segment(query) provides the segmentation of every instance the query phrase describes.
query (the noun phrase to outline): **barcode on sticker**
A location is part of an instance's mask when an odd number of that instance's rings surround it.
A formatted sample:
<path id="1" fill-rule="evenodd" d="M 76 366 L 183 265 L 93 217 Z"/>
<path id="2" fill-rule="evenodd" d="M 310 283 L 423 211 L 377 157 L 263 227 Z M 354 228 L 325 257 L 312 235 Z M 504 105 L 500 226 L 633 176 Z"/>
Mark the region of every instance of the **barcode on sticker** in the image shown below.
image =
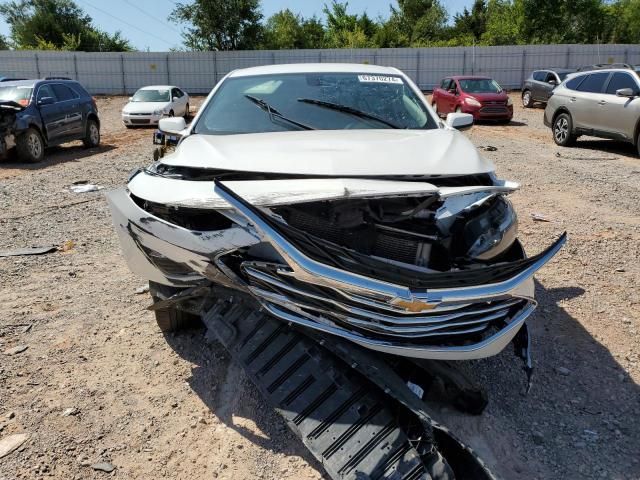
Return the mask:
<path id="1" fill-rule="evenodd" d="M 403 83 L 401 78 L 391 76 L 369 75 L 358 75 L 358 80 L 361 82 L 380 83 L 401 84 Z"/>
<path id="2" fill-rule="evenodd" d="M 424 393 L 424 389 L 417 385 L 409 381 L 407 383 L 408 388 L 417 396 L 421 399 L 423 398 Z"/>

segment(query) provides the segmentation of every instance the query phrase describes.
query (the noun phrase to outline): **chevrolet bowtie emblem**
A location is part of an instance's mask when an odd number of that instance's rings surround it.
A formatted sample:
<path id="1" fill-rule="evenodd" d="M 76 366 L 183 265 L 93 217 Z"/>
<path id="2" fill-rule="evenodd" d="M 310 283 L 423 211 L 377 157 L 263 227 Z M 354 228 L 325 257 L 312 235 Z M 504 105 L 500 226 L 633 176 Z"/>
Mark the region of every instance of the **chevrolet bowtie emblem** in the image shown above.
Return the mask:
<path id="1" fill-rule="evenodd" d="M 419 300 L 414 299 L 410 300 L 399 299 L 397 298 L 390 302 L 392 305 L 403 308 L 407 311 L 413 313 L 418 313 L 433 309 L 439 304 L 437 303 L 429 303 Z"/>

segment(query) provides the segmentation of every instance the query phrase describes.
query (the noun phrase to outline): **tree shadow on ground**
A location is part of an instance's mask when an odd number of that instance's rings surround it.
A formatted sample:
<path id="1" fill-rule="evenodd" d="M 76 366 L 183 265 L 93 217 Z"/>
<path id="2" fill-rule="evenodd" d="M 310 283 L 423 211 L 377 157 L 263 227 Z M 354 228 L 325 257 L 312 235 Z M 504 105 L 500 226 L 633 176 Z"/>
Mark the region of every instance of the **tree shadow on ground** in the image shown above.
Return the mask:
<path id="1" fill-rule="evenodd" d="M 508 437 L 521 444 L 524 451 L 535 459 L 551 456 L 560 468 L 557 478 L 571 478 L 577 474 L 570 465 L 581 465 L 581 469 L 601 476 L 599 469 L 606 465 L 607 478 L 628 478 L 634 467 L 631 460 L 640 456 L 640 389 L 606 348 L 575 318 L 562 308 L 561 303 L 584 294 L 583 288 L 571 286 L 549 290 L 536 281 L 536 295 L 540 307 L 528 321 L 532 337 L 535 374 L 532 391 L 525 395 L 526 378 L 522 370 L 520 360 L 514 357 L 512 348 L 508 347 L 500 355 L 487 359 L 462 363 L 462 367 L 487 389 L 489 394 L 489 412 L 492 430 L 505 431 Z M 223 423 L 263 449 L 283 454 L 303 457 L 318 471 L 323 472 L 320 465 L 286 427 L 284 422 L 272 412 L 265 413 L 264 402 L 256 389 L 241 387 L 248 382 L 240 366 L 229 359 L 223 346 L 218 344 L 205 345 L 204 330 L 196 330 L 189 333 L 166 336 L 167 342 L 180 356 L 193 364 L 192 375 L 187 381 L 192 389 Z M 511 468 L 513 461 L 510 457 L 513 446 L 510 442 L 506 451 L 494 446 L 488 454 L 497 464 L 489 466 L 503 478 L 517 478 L 518 471 Z M 234 422 L 234 416 L 252 420 L 263 436 Z M 550 445 L 537 445 L 530 437 L 531 428 L 539 430 L 544 438 L 549 439 Z M 571 450 L 571 459 L 558 457 L 566 453 Z M 466 441 L 464 429 L 457 433 Z M 439 420 L 443 417 L 435 412 L 434 417 Z"/>

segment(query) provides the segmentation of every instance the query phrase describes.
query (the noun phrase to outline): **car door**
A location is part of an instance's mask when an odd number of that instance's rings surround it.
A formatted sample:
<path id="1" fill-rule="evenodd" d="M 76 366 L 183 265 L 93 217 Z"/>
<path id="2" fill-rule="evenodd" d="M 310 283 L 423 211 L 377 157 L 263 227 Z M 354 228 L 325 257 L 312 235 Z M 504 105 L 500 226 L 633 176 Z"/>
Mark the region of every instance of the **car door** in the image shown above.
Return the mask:
<path id="1" fill-rule="evenodd" d="M 66 85 L 60 83 L 50 85 L 56 96 L 59 110 L 64 117 L 63 123 L 59 133 L 60 138 L 80 138 L 84 137 L 83 120 L 83 113 L 81 108 L 79 95 L 73 90 Z"/>
<path id="2" fill-rule="evenodd" d="M 597 115 L 600 120 L 598 128 L 603 133 L 614 138 L 624 137 L 624 139 L 634 141 L 635 128 L 640 117 L 640 99 L 637 94 L 640 94 L 640 85 L 635 74 L 624 72 L 614 72 L 610 78 L 606 87 L 603 100 L 598 102 L 598 113 Z M 630 88 L 636 96 L 630 97 L 617 96 L 616 91 L 622 89 Z"/>
<path id="3" fill-rule="evenodd" d="M 45 135 L 49 144 L 55 143 L 59 140 L 64 121 L 64 113 L 61 112 L 54 92 L 50 85 L 46 84 L 39 86 L 36 95 L 36 104 L 41 117 Z"/>
<path id="4" fill-rule="evenodd" d="M 434 97 L 433 99 L 439 113 L 444 113 L 446 98 L 448 91 L 449 86 L 451 83 L 451 78 L 446 78 L 442 80 L 439 88 L 434 91 Z"/>
<path id="5" fill-rule="evenodd" d="M 172 104 L 172 108 L 174 111 L 175 116 L 179 116 L 184 115 L 185 106 L 182 92 L 177 88 L 172 88 L 171 90 Z"/>
<path id="6" fill-rule="evenodd" d="M 585 133 L 590 133 L 601 123 L 596 115 L 600 112 L 598 103 L 604 100 L 605 95 L 604 91 L 604 86 L 610 74 L 609 72 L 594 72 L 588 74 L 576 89 L 569 94 L 568 107 L 572 117 L 574 128 L 585 130 Z"/>
<path id="7" fill-rule="evenodd" d="M 456 79 L 452 79 L 452 80 L 447 91 L 446 100 L 446 113 L 455 112 L 457 105 L 461 89 Z"/>
<path id="8" fill-rule="evenodd" d="M 531 86 L 531 92 L 532 98 L 536 101 L 541 101 L 541 82 L 547 74 L 543 71 L 534 71 L 532 75 Z"/>
<path id="9" fill-rule="evenodd" d="M 558 78 L 554 72 L 548 71 L 545 76 L 544 81 L 540 83 L 540 100 L 546 102 L 549 98 L 553 90 L 558 84 Z"/>

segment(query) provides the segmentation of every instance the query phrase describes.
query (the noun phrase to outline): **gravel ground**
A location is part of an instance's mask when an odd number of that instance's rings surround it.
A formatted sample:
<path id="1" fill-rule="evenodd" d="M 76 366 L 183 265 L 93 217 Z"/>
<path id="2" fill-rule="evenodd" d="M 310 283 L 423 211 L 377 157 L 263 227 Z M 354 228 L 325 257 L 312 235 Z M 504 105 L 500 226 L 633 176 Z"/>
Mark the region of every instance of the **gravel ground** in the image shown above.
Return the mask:
<path id="1" fill-rule="evenodd" d="M 147 294 L 135 294 L 144 283 L 129 272 L 120 254 L 103 191 L 75 195 L 68 190 L 73 182 L 86 180 L 109 189 L 123 184 L 130 169 L 150 162 L 152 149 L 150 129 L 126 130 L 117 119 L 125 98 L 99 98 L 104 145 L 87 151 L 78 144 L 55 148 L 41 165 L 0 164 L 0 250 L 33 246 L 61 245 L 63 250 L 46 255 L 0 258 L 0 445 L 14 434 L 27 433 L 28 439 L 14 452 L 0 459 L 0 480 L 32 478 L 85 479 L 112 477 L 124 479 L 159 478 L 193 479 L 210 478 L 323 479 L 323 472 L 222 351 L 204 344 L 202 331 L 162 336 L 146 307 L 151 301 Z M 463 366 L 488 389 L 491 404 L 481 417 L 464 416 L 432 400 L 433 415 L 478 450 L 502 479 L 640 479 L 640 214 L 640 162 L 631 146 L 583 138 L 573 150 L 556 147 L 542 121 L 542 109 L 522 110 L 516 97 L 516 114 L 511 125 L 477 125 L 468 136 L 497 164 L 498 176 L 520 182 L 523 188 L 512 196 L 520 216 L 520 236 L 529 252 L 539 252 L 564 230 L 569 232 L 569 244 L 537 276 L 538 310 L 531 319 L 535 373 L 532 390 L 525 395 L 525 375 L 510 349 L 491 359 L 467 363 Z M 533 221 L 532 214 L 543 215 L 549 222 Z"/>

